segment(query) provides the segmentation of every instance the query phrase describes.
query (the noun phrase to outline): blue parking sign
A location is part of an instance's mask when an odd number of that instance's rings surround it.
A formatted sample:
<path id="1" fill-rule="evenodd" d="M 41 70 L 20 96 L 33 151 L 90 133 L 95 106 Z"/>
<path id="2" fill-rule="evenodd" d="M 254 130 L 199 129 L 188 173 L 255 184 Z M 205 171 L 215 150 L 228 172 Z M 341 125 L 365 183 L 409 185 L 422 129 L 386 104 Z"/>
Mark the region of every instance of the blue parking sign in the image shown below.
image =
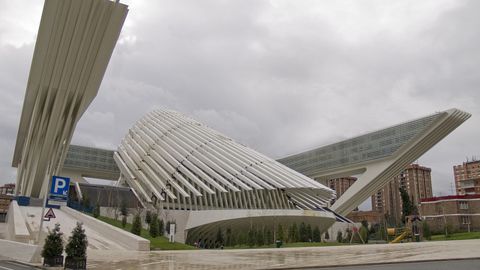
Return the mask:
<path id="1" fill-rule="evenodd" d="M 68 195 L 69 186 L 70 178 L 65 177 L 53 176 L 52 179 L 52 183 L 50 193 L 51 195 L 55 195 L 63 197 L 67 197 Z"/>

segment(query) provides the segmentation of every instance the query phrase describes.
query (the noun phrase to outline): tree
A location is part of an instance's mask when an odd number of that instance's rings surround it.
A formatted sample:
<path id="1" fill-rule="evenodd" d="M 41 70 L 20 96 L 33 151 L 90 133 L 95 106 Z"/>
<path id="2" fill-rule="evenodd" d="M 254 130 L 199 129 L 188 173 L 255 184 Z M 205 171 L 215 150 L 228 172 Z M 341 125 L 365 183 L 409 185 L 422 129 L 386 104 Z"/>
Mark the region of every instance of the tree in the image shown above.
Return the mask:
<path id="1" fill-rule="evenodd" d="M 264 234 L 263 229 L 260 229 L 256 231 L 256 244 L 259 246 L 263 246 L 264 244 Z"/>
<path id="2" fill-rule="evenodd" d="M 223 234 L 220 227 L 219 227 L 216 235 L 216 239 L 215 242 L 218 247 L 223 246 L 224 244 L 224 239 Z"/>
<path id="3" fill-rule="evenodd" d="M 247 240 L 247 244 L 251 247 L 253 247 L 255 244 L 255 232 L 253 228 L 250 228 L 249 232 L 248 230 Z"/>
<path id="4" fill-rule="evenodd" d="M 387 234 L 385 224 L 387 222 L 383 222 L 379 224 L 378 233 L 380 239 L 377 240 L 388 240 L 387 238 Z"/>
<path id="5" fill-rule="evenodd" d="M 145 221 L 149 226 L 152 220 L 152 215 L 150 211 L 147 211 L 146 214 L 145 219 Z"/>
<path id="6" fill-rule="evenodd" d="M 165 232 L 165 227 L 163 219 L 159 218 L 161 219 L 158 219 L 158 230 L 159 236 L 164 236 Z"/>
<path id="7" fill-rule="evenodd" d="M 122 200 L 120 209 L 121 215 L 126 216 L 128 215 L 127 203 L 126 200 Z"/>
<path id="8" fill-rule="evenodd" d="M 280 225 L 282 224 L 278 225 L 277 232 L 276 240 L 283 240 L 281 241 L 285 240 L 284 237 L 284 230 L 282 225 Z"/>
<path id="9" fill-rule="evenodd" d="M 320 242 L 321 240 L 321 234 L 318 226 L 317 226 L 313 229 L 312 236 L 312 241 L 315 242 Z"/>
<path id="10" fill-rule="evenodd" d="M 88 243 L 86 234 L 81 222 L 77 222 L 77 226 L 73 229 L 72 234 L 69 238 L 68 243 L 66 246 L 65 250 L 68 259 L 68 257 L 76 259 L 81 259 L 86 258 L 86 252 Z"/>
<path id="11" fill-rule="evenodd" d="M 367 220 L 362 220 L 361 223 L 362 224 L 359 230 L 359 233 L 361 237 L 364 242 L 364 243 L 368 243 L 368 239 L 370 234 L 368 227 L 369 229 L 369 224 Z M 374 227 L 372 226 L 371 226 L 372 228 Z"/>
<path id="12" fill-rule="evenodd" d="M 428 240 L 431 240 L 431 232 L 430 227 L 426 221 L 423 221 L 422 223 L 423 237 Z"/>
<path id="13" fill-rule="evenodd" d="M 448 222 L 444 224 L 444 229 L 446 239 L 447 238 L 451 236 L 449 235 L 453 233 L 453 227 L 451 223 Z"/>
<path id="14" fill-rule="evenodd" d="M 288 232 L 289 242 L 293 243 L 294 242 L 298 242 L 298 232 L 296 223 L 293 223 L 290 227 Z"/>
<path id="15" fill-rule="evenodd" d="M 352 231 L 348 228 L 347 227 L 345 235 L 344 242 L 349 243 L 352 238 Z"/>
<path id="16" fill-rule="evenodd" d="M 122 219 L 121 223 L 122 221 L 122 227 L 125 228 L 127 223 L 127 217 L 125 216 L 123 216 Z"/>
<path id="17" fill-rule="evenodd" d="M 93 211 L 93 215 L 96 219 L 97 218 L 100 216 L 100 206 L 98 202 L 97 202 Z"/>
<path id="18" fill-rule="evenodd" d="M 155 213 L 154 215 L 152 215 L 150 224 L 149 229 L 149 233 L 152 238 L 156 238 L 159 234 L 158 227 L 158 217 Z"/>
<path id="19" fill-rule="evenodd" d="M 90 208 L 90 203 L 89 199 L 86 195 L 86 193 L 83 197 L 82 203 L 82 207 L 84 212 L 89 210 L 87 209 Z"/>
<path id="20" fill-rule="evenodd" d="M 366 220 L 362 220 L 361 222 L 362 226 L 363 226 L 368 229 L 369 225 L 368 221 Z"/>
<path id="21" fill-rule="evenodd" d="M 230 227 L 229 226 L 226 230 L 225 236 L 226 234 L 225 245 L 228 246 L 233 246 L 233 242 L 234 242 L 232 234 L 232 231 Z"/>
<path id="22" fill-rule="evenodd" d="M 328 231 L 329 230 L 327 230 L 324 235 L 324 239 L 327 240 L 331 239 L 330 238 Z"/>
<path id="23" fill-rule="evenodd" d="M 165 231 L 168 235 L 170 233 L 169 230 L 170 230 L 170 226 L 171 222 L 169 221 L 168 220 L 165 227 Z"/>
<path id="24" fill-rule="evenodd" d="M 134 217 L 132 224 L 131 233 L 138 235 L 142 234 L 141 233 L 142 226 L 141 221 L 140 215 L 137 213 Z"/>
<path id="25" fill-rule="evenodd" d="M 362 225 L 359 231 L 360 236 L 364 243 L 368 243 L 368 231 L 367 227 L 366 227 Z"/>
<path id="26" fill-rule="evenodd" d="M 310 224 L 309 223 L 306 227 L 306 241 L 307 241 L 311 242 L 312 240 L 312 229 Z"/>
<path id="27" fill-rule="evenodd" d="M 45 243 L 42 251 L 41 256 L 45 258 L 50 258 L 62 256 L 63 250 L 63 241 L 62 237 L 63 233 L 61 232 L 60 231 L 60 224 L 56 223 L 55 226 L 53 230 L 49 230 L 49 232 L 45 240 Z"/>
<path id="28" fill-rule="evenodd" d="M 306 224 L 303 222 L 301 222 L 299 228 L 299 238 L 300 242 L 306 242 L 308 241 L 307 238 L 308 237 L 307 234 Z"/>
<path id="29" fill-rule="evenodd" d="M 337 238 L 336 238 L 338 243 L 342 243 L 343 241 L 343 236 L 341 231 L 337 231 Z"/>
<path id="30" fill-rule="evenodd" d="M 270 229 L 266 229 L 265 232 L 265 244 L 272 244 L 273 242 L 273 235 L 271 230 Z"/>
<path id="31" fill-rule="evenodd" d="M 405 217 L 410 215 L 413 213 L 414 207 L 412 203 L 408 194 L 408 193 L 404 187 L 400 187 L 400 192 L 402 203 L 402 223 L 405 223 Z"/>
<path id="32" fill-rule="evenodd" d="M 237 242 L 233 245 L 237 244 L 240 245 L 246 245 L 248 241 L 248 232 L 242 231 L 239 232 L 232 235 L 234 235 L 234 241 Z"/>

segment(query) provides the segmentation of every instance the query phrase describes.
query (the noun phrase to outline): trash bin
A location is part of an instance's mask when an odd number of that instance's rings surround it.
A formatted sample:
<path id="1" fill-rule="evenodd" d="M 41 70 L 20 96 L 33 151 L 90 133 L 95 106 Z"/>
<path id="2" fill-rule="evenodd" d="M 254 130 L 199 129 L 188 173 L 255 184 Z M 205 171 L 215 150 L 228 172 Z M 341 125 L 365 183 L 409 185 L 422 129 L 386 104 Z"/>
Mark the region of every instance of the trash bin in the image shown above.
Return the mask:
<path id="1" fill-rule="evenodd" d="M 17 202 L 19 206 L 29 206 L 30 202 L 30 197 L 24 196 L 18 196 L 17 198 Z"/>
<path id="2" fill-rule="evenodd" d="M 276 247 L 279 248 L 283 245 L 283 241 L 281 240 L 276 240 Z"/>

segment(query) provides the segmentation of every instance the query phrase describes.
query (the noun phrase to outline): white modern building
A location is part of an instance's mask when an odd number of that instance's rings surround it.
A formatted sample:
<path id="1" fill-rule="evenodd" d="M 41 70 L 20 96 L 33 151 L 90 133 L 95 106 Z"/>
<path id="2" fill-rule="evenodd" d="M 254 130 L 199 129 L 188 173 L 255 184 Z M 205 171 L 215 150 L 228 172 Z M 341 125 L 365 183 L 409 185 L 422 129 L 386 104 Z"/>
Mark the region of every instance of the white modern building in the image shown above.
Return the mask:
<path id="1" fill-rule="evenodd" d="M 35 46 L 12 163 L 17 169 L 16 194 L 39 198 L 45 196 L 51 175 L 68 175 L 76 182 L 78 198 L 83 196 L 79 185 L 86 176 L 118 180 L 122 184 L 130 186 L 143 205 L 160 210 L 166 220 L 176 221 L 178 241 L 194 241 L 199 238 L 211 239 L 218 226 L 245 229 L 255 225 L 275 229 L 276 224 L 305 222 L 325 230 L 335 222 L 345 220 L 329 209 L 329 204 L 336 193 L 322 184 L 327 179 L 341 176 L 360 175 L 358 180 L 331 208 L 341 214 L 347 214 L 384 185 L 390 179 L 432 147 L 471 116 L 467 113 L 453 109 L 327 146 L 284 158 L 278 162 L 261 154 L 190 118 L 176 112 L 161 110 L 149 113 L 132 127 L 119 146 L 117 152 L 70 145 L 76 124 L 96 96 L 129 8 L 115 0 L 46 0 Z"/>
<path id="2" fill-rule="evenodd" d="M 471 116 L 457 109 L 452 109 L 400 124 L 278 160 L 290 169 L 251 149 L 236 143 L 231 139 L 181 114 L 170 111 L 155 111 L 140 119 L 130 130 L 116 152 L 71 145 L 62 173 L 70 175 L 80 174 L 84 176 L 110 176 L 112 180 L 120 178 L 120 183 L 131 187 L 145 206 L 152 205 L 162 210 L 165 219 L 176 222 L 179 227 L 177 240 L 186 241 L 184 232 L 196 238 L 208 238 L 219 227 L 243 227 L 247 229 L 254 224 L 297 223 L 310 219 L 310 223 L 326 228 L 335 217 L 338 222 L 346 220 L 327 208 L 334 194 L 323 185 L 329 178 L 351 175 L 355 175 L 359 178 L 331 208 L 345 215 L 384 185 L 395 174 L 420 156 Z M 118 167 L 113 166 L 112 154 Z"/>
<path id="3" fill-rule="evenodd" d="M 306 222 L 325 230 L 337 219 L 336 215 L 327 209 L 329 201 L 336 197 L 333 190 L 267 157 L 188 117 L 174 111 L 158 110 L 148 114 L 137 122 L 129 131 L 114 156 L 121 173 L 120 182 L 125 183 L 134 188 L 139 196 L 146 204 L 155 205 L 168 219 L 176 222 L 178 227 L 177 240 L 184 241 L 202 239 L 211 239 L 219 226 L 247 229 L 251 226 L 269 227 L 275 231 L 275 223 L 284 224 Z"/>

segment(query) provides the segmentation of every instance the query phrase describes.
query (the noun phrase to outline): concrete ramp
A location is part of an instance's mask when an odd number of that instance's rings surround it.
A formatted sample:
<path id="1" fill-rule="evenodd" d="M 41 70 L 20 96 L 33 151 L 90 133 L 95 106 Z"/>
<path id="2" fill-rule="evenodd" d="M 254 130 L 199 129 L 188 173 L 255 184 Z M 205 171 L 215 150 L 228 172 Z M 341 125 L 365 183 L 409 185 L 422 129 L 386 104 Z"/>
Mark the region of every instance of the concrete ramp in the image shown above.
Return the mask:
<path id="1" fill-rule="evenodd" d="M 53 229 L 56 223 L 59 223 L 61 230 L 64 234 L 64 240 L 67 241 L 78 221 L 82 222 L 88 239 L 88 249 L 93 250 L 149 250 L 150 242 L 145 239 L 105 223 L 82 213 L 67 207 L 62 207 L 62 209 L 53 209 L 54 213 L 56 217 L 48 221 L 44 221 L 43 226 L 43 231 L 47 233 L 49 229 Z M 31 239 L 35 239 L 38 235 L 41 215 L 42 211 L 42 207 L 21 206 L 19 208 L 25 220 L 28 229 L 30 233 Z"/>
<path id="2" fill-rule="evenodd" d="M 33 245 L 15 241 L 11 241 L 2 239 L 0 239 L 0 259 L 2 256 L 19 261 L 27 262 L 31 261 L 37 248 L 37 245 Z M 4 269 L 1 266 L 0 269 Z"/>

